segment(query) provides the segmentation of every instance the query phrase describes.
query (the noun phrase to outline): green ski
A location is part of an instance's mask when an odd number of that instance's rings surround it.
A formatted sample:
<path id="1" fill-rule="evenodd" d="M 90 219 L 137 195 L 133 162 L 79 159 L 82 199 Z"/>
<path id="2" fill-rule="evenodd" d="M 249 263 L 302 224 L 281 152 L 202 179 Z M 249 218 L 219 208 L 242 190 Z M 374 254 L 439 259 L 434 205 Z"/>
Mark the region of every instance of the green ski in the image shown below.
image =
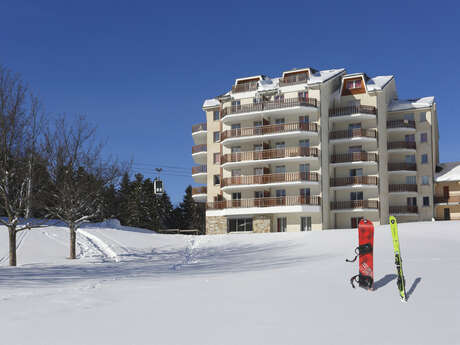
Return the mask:
<path id="1" fill-rule="evenodd" d="M 394 251 L 395 257 L 395 262 L 397 273 L 397 285 L 399 290 L 400 296 L 402 301 L 406 301 L 405 279 L 403 274 L 402 263 L 399 241 L 398 231 L 396 218 L 394 216 L 390 216 L 389 219 L 392 234 Z"/>

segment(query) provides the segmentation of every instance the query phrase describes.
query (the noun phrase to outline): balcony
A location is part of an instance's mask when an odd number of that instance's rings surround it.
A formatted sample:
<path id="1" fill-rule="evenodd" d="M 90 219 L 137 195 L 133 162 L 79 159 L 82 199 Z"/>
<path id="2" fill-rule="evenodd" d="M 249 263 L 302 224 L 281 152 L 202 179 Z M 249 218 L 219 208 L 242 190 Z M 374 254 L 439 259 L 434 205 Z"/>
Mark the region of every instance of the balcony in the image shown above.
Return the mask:
<path id="1" fill-rule="evenodd" d="M 403 152 L 410 151 L 415 151 L 416 149 L 416 142 L 406 141 L 398 141 L 394 142 L 388 142 L 387 145 L 387 149 L 393 151 L 405 151 Z"/>
<path id="2" fill-rule="evenodd" d="M 344 121 L 348 120 L 361 119 L 363 120 L 368 119 L 376 119 L 377 109 L 373 106 L 360 105 L 358 106 L 349 106 L 345 107 L 333 108 L 329 109 L 329 116 L 330 120 L 339 121 L 343 120 Z"/>
<path id="3" fill-rule="evenodd" d="M 209 202 L 207 204 L 207 210 L 218 210 L 232 208 L 265 208 L 281 206 L 287 206 L 308 205 L 319 206 L 321 203 L 321 198 L 318 196 L 287 196 L 283 197 L 267 197 L 250 199 L 228 200 Z"/>
<path id="4" fill-rule="evenodd" d="M 202 184 L 206 183 L 207 175 L 207 166 L 205 165 L 199 165 L 201 166 L 196 166 L 192 167 L 192 176 L 195 182 Z"/>
<path id="5" fill-rule="evenodd" d="M 330 203 L 331 210 L 336 211 L 344 210 L 349 211 L 354 211 L 359 210 L 359 211 L 367 209 L 369 210 L 378 211 L 379 207 L 379 201 L 375 200 L 352 200 L 348 201 L 334 201 Z"/>
<path id="6" fill-rule="evenodd" d="M 196 164 L 204 164 L 206 163 L 207 149 L 207 145 L 205 144 L 199 144 L 201 145 L 196 145 L 192 146 L 192 156 Z"/>
<path id="7" fill-rule="evenodd" d="M 269 149 L 258 151 L 250 151 L 226 154 L 221 157 L 221 164 L 223 165 L 233 163 L 238 163 L 234 165 L 260 164 L 260 160 L 264 160 L 266 164 L 273 162 L 277 162 L 281 159 L 285 159 L 291 161 L 304 161 L 306 158 L 315 159 L 319 156 L 319 151 L 317 148 L 301 147 L 286 147 L 288 148 Z"/>
<path id="8" fill-rule="evenodd" d="M 279 85 L 280 87 L 300 84 L 307 83 L 308 79 L 308 73 L 306 72 L 304 73 L 300 73 L 292 75 L 287 76 L 282 79 L 281 77 L 279 80 Z"/>
<path id="9" fill-rule="evenodd" d="M 376 153 L 370 153 L 364 151 L 360 152 L 346 153 L 339 154 L 335 154 L 331 155 L 331 164 L 340 165 L 345 165 L 349 164 L 358 165 L 363 165 L 376 164 L 378 161 L 378 157 Z"/>
<path id="10" fill-rule="evenodd" d="M 291 98 L 275 101 L 268 101 L 250 104 L 238 105 L 223 108 L 221 115 L 224 122 L 226 123 L 233 119 L 239 121 L 244 118 L 248 118 L 247 115 L 252 114 L 257 115 L 262 112 L 268 112 L 273 113 L 280 112 L 282 109 L 284 115 L 289 115 L 290 111 L 285 111 L 291 109 L 292 114 L 301 115 L 305 112 L 302 109 L 309 107 L 317 108 L 318 104 L 317 99 L 312 98 L 295 97 L 297 98 Z"/>
<path id="11" fill-rule="evenodd" d="M 391 206 L 389 207 L 389 211 L 390 215 L 397 214 L 416 215 L 418 212 L 418 207 L 416 206 L 411 206 L 403 205 L 401 206 Z"/>
<path id="12" fill-rule="evenodd" d="M 258 82 L 253 82 L 249 83 L 245 83 L 239 84 L 232 86 L 232 93 L 238 93 L 243 92 L 256 91 L 258 88 Z"/>
<path id="13" fill-rule="evenodd" d="M 416 163 L 388 163 L 388 171 L 391 172 L 415 172 L 417 169 Z"/>
<path id="14" fill-rule="evenodd" d="M 197 124 L 192 126 L 192 136 L 194 140 L 195 144 L 202 144 L 206 143 L 207 129 L 207 124 L 205 123 L 200 123 L 202 124 Z"/>
<path id="15" fill-rule="evenodd" d="M 207 187 L 205 186 L 201 186 L 203 187 L 196 187 L 192 188 L 192 198 L 197 202 L 204 202 L 206 201 L 207 193 Z"/>
<path id="16" fill-rule="evenodd" d="M 347 140 L 356 141 L 375 141 L 377 137 L 377 131 L 373 129 L 363 129 L 359 128 L 360 129 L 333 131 L 329 133 L 329 137 L 330 141 L 349 141 Z"/>
<path id="17" fill-rule="evenodd" d="M 416 125 L 415 121 L 411 120 L 389 120 L 391 121 L 387 121 L 387 130 L 392 131 L 415 131 L 416 129 Z"/>
<path id="18" fill-rule="evenodd" d="M 319 182 L 319 173 L 295 172 L 289 172 L 287 173 L 280 173 L 246 176 L 236 176 L 225 178 L 221 181 L 221 185 L 222 189 L 237 189 L 260 188 L 261 185 L 265 186 L 269 186 L 288 184 L 302 184 L 315 183 Z"/>
<path id="19" fill-rule="evenodd" d="M 417 184 L 389 184 L 389 193 L 417 193 Z"/>
<path id="20" fill-rule="evenodd" d="M 292 123 L 269 125 L 257 127 L 245 128 L 226 130 L 222 132 L 222 142 L 229 141 L 234 142 L 241 138 L 245 140 L 251 137 L 255 140 L 260 140 L 260 135 L 267 139 L 274 139 L 280 137 L 285 137 L 291 135 L 298 135 L 299 131 L 303 135 L 309 133 L 315 135 L 318 133 L 318 125 L 315 123 Z"/>
<path id="21" fill-rule="evenodd" d="M 378 184 L 378 177 L 374 176 L 352 176 L 354 177 L 332 178 L 330 180 L 330 187 L 336 189 L 359 188 L 377 188 Z"/>
<path id="22" fill-rule="evenodd" d="M 460 195 L 455 195 L 457 196 L 434 196 L 434 203 L 437 204 L 460 204 Z"/>

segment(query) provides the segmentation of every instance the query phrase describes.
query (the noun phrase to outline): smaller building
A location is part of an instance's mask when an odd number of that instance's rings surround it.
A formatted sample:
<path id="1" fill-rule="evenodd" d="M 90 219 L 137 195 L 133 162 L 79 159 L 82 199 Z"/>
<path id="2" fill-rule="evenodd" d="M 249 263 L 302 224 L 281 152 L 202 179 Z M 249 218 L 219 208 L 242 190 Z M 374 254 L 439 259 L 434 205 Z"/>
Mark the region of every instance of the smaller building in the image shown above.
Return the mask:
<path id="1" fill-rule="evenodd" d="M 460 220 L 460 162 L 450 162 L 448 163 L 444 163 L 440 165 L 441 170 L 435 175 L 435 195 L 434 199 L 435 207 L 435 220 Z"/>

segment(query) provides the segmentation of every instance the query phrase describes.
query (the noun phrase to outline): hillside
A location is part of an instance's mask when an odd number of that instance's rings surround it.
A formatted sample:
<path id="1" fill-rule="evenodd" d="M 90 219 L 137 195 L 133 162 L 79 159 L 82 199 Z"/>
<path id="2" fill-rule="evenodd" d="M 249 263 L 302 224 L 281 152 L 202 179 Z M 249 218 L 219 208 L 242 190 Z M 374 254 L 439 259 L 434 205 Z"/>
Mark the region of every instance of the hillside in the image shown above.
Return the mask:
<path id="1" fill-rule="evenodd" d="M 388 226 L 376 227 L 374 256 L 375 292 L 351 288 L 348 278 L 357 273 L 357 264 L 346 263 L 344 259 L 352 257 L 357 241 L 357 230 L 337 230 L 304 233 L 240 234 L 205 236 L 161 235 L 146 230 L 124 227 L 114 222 L 88 225 L 78 233 L 78 261 L 67 260 L 68 233 L 64 228 L 52 227 L 21 233 L 18 253 L 18 268 L 7 267 L 7 232 L 0 228 L 0 324 L 2 344 L 210 344 L 460 344 L 460 222 L 400 223 L 400 238 L 409 298 L 407 303 L 400 302 L 396 286 L 391 234 Z"/>

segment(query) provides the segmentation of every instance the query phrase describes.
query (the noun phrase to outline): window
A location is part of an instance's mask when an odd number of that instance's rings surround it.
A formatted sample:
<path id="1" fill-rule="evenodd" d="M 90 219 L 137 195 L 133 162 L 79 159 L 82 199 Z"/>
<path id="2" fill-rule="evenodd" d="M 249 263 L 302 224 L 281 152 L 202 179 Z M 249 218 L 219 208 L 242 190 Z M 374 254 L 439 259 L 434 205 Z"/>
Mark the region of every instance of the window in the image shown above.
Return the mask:
<path id="1" fill-rule="evenodd" d="M 220 175 L 216 174 L 218 175 L 214 175 L 213 178 L 214 185 L 219 185 L 220 183 Z"/>
<path id="2" fill-rule="evenodd" d="M 416 184 L 416 176 L 406 176 L 406 184 L 411 184 L 409 185 Z"/>
<path id="3" fill-rule="evenodd" d="M 261 121 L 254 121 L 253 124 L 254 127 L 259 127 L 263 126 L 263 122 Z"/>
<path id="4" fill-rule="evenodd" d="M 346 82 L 346 85 L 347 89 L 357 89 L 362 87 L 362 80 L 350 80 Z"/>
<path id="5" fill-rule="evenodd" d="M 363 170 L 362 168 L 358 168 L 356 169 L 350 169 L 350 177 L 361 176 L 363 176 Z"/>
<path id="6" fill-rule="evenodd" d="M 213 153 L 213 160 L 214 164 L 220 164 L 220 153 Z"/>
<path id="7" fill-rule="evenodd" d="M 235 147 L 231 147 L 231 153 L 237 153 L 241 152 L 241 147 L 239 146 L 233 146 Z"/>
<path id="8" fill-rule="evenodd" d="M 304 197 L 306 198 L 310 196 L 310 188 L 303 188 L 301 189 L 300 190 L 300 196 Z"/>
<path id="9" fill-rule="evenodd" d="M 241 200 L 241 192 L 235 192 L 233 193 L 232 194 L 232 200 Z"/>
<path id="10" fill-rule="evenodd" d="M 284 173 L 286 172 L 286 168 L 283 164 L 283 166 L 276 166 L 275 169 L 275 173 Z"/>
<path id="11" fill-rule="evenodd" d="M 257 98 L 253 98 L 253 104 L 258 104 L 263 102 L 263 99 L 260 97 L 255 97 Z"/>
<path id="12" fill-rule="evenodd" d="M 259 176 L 264 174 L 264 168 L 260 167 L 256 167 L 258 168 L 254 168 L 254 175 L 258 175 Z"/>
<path id="13" fill-rule="evenodd" d="M 427 133 L 421 133 L 420 138 L 420 140 L 423 144 L 423 142 L 427 142 Z"/>
<path id="14" fill-rule="evenodd" d="M 308 124 L 309 122 L 309 116 L 299 116 L 299 123 Z"/>
<path id="15" fill-rule="evenodd" d="M 239 124 L 232 124 L 231 127 L 232 130 L 239 129 L 241 128 L 241 124 L 237 123 Z"/>
<path id="16" fill-rule="evenodd" d="M 428 154 L 422 154 L 421 159 L 421 163 L 423 164 L 427 164 L 428 162 Z"/>
<path id="17" fill-rule="evenodd" d="M 213 113 L 213 119 L 214 121 L 218 121 L 220 118 L 220 112 L 219 110 L 215 110 Z"/>
<path id="18" fill-rule="evenodd" d="M 299 172 L 306 173 L 310 172 L 310 164 L 300 164 L 299 167 Z"/>
<path id="19" fill-rule="evenodd" d="M 424 196 L 423 199 L 423 206 L 430 206 L 429 197 L 430 196 Z"/>
<path id="20" fill-rule="evenodd" d="M 254 194 L 254 198 L 263 198 L 264 196 L 264 192 L 262 191 L 255 191 Z"/>
<path id="21" fill-rule="evenodd" d="M 363 200 L 363 192 L 361 191 L 359 192 L 351 192 L 350 195 L 350 200 L 354 201 L 359 200 Z"/>
<path id="22" fill-rule="evenodd" d="M 357 153 L 362 152 L 362 146 L 350 146 L 348 152 L 351 153 Z"/>
<path id="23" fill-rule="evenodd" d="M 277 232 L 285 232 L 287 227 L 287 218 L 285 217 L 281 217 L 283 218 L 277 218 Z"/>
<path id="24" fill-rule="evenodd" d="M 405 158 L 405 163 L 414 163 L 416 162 L 416 158 L 415 155 L 406 155 Z"/>
<path id="25" fill-rule="evenodd" d="M 253 146 L 254 151 L 262 151 L 263 149 L 263 145 L 261 144 L 257 144 Z"/>
<path id="26" fill-rule="evenodd" d="M 218 142 L 220 139 L 220 133 L 221 132 L 217 131 L 213 133 L 213 138 L 214 142 Z"/>
<path id="27" fill-rule="evenodd" d="M 240 107 L 241 105 L 241 104 L 240 100 L 233 100 L 231 103 L 232 107 Z"/>
<path id="28" fill-rule="evenodd" d="M 241 176 L 241 169 L 233 169 L 231 172 L 231 176 L 234 177 Z"/>
<path id="29" fill-rule="evenodd" d="M 408 114 L 404 114 L 403 117 L 404 120 L 413 121 L 414 119 L 414 113 L 406 113 Z"/>
<path id="30" fill-rule="evenodd" d="M 278 149 L 284 149 L 285 147 L 285 142 L 279 142 L 275 144 L 275 148 Z"/>
<path id="31" fill-rule="evenodd" d="M 228 219 L 227 224 L 227 231 L 229 232 L 244 231 L 253 231 L 253 220 L 250 218 L 240 218 L 238 219 Z"/>
<path id="32" fill-rule="evenodd" d="M 283 102 L 284 100 L 284 95 L 275 95 L 274 97 L 274 101 L 277 102 Z"/>
<path id="33" fill-rule="evenodd" d="M 310 145 L 310 143 L 308 139 L 304 139 L 306 140 L 299 140 L 299 146 L 302 147 L 308 148 Z"/>
<path id="34" fill-rule="evenodd" d="M 361 127 L 361 123 L 353 123 L 348 125 L 348 130 L 352 131 L 352 130 L 356 129 L 360 129 Z"/>
<path id="35" fill-rule="evenodd" d="M 308 99 L 308 91 L 303 91 L 305 92 L 300 92 L 298 93 L 298 97 L 300 100 L 304 100 Z"/>
<path id="36" fill-rule="evenodd" d="M 417 206 L 417 198 L 415 197 L 408 197 L 407 200 L 407 206 Z"/>
<path id="37" fill-rule="evenodd" d="M 286 190 L 282 189 L 280 190 L 276 190 L 276 197 L 278 198 L 285 197 L 286 195 Z"/>
<path id="38" fill-rule="evenodd" d="M 285 124 L 285 120 L 284 118 L 280 118 L 275 120 L 275 124 Z"/>
<path id="39" fill-rule="evenodd" d="M 413 134 L 409 134 L 411 135 L 405 135 L 405 142 L 415 142 L 415 135 Z"/>
<path id="40" fill-rule="evenodd" d="M 301 227 L 300 231 L 310 231 L 312 230 L 311 225 L 312 225 L 312 221 L 310 216 L 306 217 L 301 217 L 301 223 L 300 221 Z"/>
<path id="41" fill-rule="evenodd" d="M 422 176 L 422 185 L 429 185 L 429 176 Z"/>
<path id="42" fill-rule="evenodd" d="M 424 122 L 428 121 L 426 119 L 426 112 L 421 112 L 420 115 L 420 122 Z"/>

